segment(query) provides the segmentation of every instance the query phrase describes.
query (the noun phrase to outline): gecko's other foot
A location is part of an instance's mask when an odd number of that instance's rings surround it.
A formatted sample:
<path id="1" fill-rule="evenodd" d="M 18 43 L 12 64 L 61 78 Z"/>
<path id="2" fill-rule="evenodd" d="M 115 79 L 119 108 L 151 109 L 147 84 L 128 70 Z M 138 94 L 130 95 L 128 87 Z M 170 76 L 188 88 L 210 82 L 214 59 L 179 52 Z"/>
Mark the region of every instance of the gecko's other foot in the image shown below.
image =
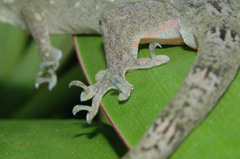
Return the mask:
<path id="1" fill-rule="evenodd" d="M 39 85 L 43 83 L 48 83 L 48 89 L 51 90 L 52 90 L 55 85 L 56 85 L 57 81 L 57 76 L 55 74 L 54 70 L 50 69 L 46 71 L 40 71 L 37 75 L 35 83 L 35 87 L 38 88 L 39 88 Z"/>
<path id="2" fill-rule="evenodd" d="M 55 71 L 59 66 L 60 60 L 62 56 L 62 52 L 59 50 L 53 47 L 52 46 L 51 51 L 45 53 L 45 55 L 43 59 L 46 58 L 44 62 L 40 63 L 39 68 L 40 66 L 41 71 L 37 74 L 35 85 L 36 88 L 38 88 L 40 84 L 44 83 L 48 83 L 48 89 L 51 90 L 52 90 L 55 85 L 56 85 L 57 81 L 57 77 L 55 73 Z"/>

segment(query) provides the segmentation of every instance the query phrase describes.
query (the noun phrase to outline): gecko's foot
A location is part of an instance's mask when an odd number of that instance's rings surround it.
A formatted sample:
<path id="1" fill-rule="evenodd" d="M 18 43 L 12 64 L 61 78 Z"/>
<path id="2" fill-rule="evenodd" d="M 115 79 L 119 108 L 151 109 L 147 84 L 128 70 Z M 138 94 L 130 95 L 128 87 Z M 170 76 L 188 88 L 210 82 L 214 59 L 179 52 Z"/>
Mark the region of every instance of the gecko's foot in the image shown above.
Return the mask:
<path id="1" fill-rule="evenodd" d="M 69 86 L 77 86 L 83 88 L 83 92 L 82 92 L 79 100 L 84 101 L 88 100 L 92 98 L 92 103 L 91 107 L 89 106 L 82 105 L 78 105 L 73 108 L 73 112 L 74 116 L 77 112 L 84 110 L 88 111 L 88 113 L 86 117 L 87 122 L 90 123 L 97 113 L 99 108 L 99 105 L 103 96 L 104 96 L 106 92 L 112 89 L 115 89 L 119 91 L 119 101 L 123 101 L 128 99 L 130 96 L 131 92 L 133 89 L 133 85 L 132 85 L 125 80 L 125 78 L 123 78 L 125 73 L 121 73 L 115 70 L 115 71 L 107 69 L 106 71 L 99 71 L 97 75 L 95 77 L 96 82 L 94 85 L 90 86 L 86 86 L 86 85 L 79 81 L 74 81 L 70 82 Z"/>
<path id="2" fill-rule="evenodd" d="M 55 74 L 54 70 L 47 70 L 47 73 L 46 71 L 42 71 L 38 73 L 36 78 L 35 85 L 36 88 L 39 88 L 39 85 L 43 83 L 48 83 L 48 89 L 51 90 L 52 90 L 52 88 L 56 85 L 57 81 L 57 76 Z"/>
<path id="3" fill-rule="evenodd" d="M 60 60 L 62 56 L 62 55 L 61 51 L 53 47 L 52 47 L 50 52 L 44 53 L 47 55 L 45 55 L 48 61 L 42 62 L 39 66 L 41 70 L 37 75 L 35 85 L 36 88 L 38 88 L 40 84 L 44 83 L 48 83 L 48 89 L 51 90 L 52 90 L 55 85 L 56 85 L 57 81 L 57 77 L 55 73 L 55 71 L 59 66 Z"/>

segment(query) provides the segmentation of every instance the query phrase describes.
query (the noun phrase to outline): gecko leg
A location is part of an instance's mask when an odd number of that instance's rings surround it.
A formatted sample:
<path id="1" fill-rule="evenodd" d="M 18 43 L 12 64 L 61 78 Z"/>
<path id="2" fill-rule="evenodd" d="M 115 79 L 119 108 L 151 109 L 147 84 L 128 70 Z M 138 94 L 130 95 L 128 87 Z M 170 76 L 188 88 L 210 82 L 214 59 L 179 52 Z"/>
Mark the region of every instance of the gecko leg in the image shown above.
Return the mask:
<path id="1" fill-rule="evenodd" d="M 49 37 L 49 33 L 45 19 L 45 17 L 41 10 L 31 2 L 30 2 L 23 8 L 22 12 L 24 19 L 24 20 L 36 43 L 39 51 L 42 62 L 39 66 L 41 70 L 37 75 L 35 85 L 36 88 L 38 88 L 40 84 L 45 83 L 49 83 L 48 88 L 50 90 L 55 86 L 57 82 L 57 78 L 55 74 L 56 69 L 58 68 L 60 59 L 61 59 L 62 55 L 61 51 L 55 48 L 51 45 L 51 42 Z"/>
<path id="2" fill-rule="evenodd" d="M 162 55 L 158 55 L 156 56 L 154 51 L 157 46 L 161 46 L 157 43 L 150 44 L 149 49 L 151 53 L 151 57 L 138 59 L 137 57 L 138 51 L 138 47 L 134 44 L 139 44 L 141 40 L 137 38 L 137 29 L 141 28 L 138 25 L 133 28 L 128 28 L 129 25 L 120 28 L 119 30 L 120 24 L 129 24 L 124 20 L 128 20 L 133 21 L 134 14 L 132 18 L 115 18 L 117 17 L 113 16 L 112 19 L 104 18 L 105 16 L 100 20 L 106 57 L 108 69 L 99 71 L 95 77 L 96 84 L 89 86 L 85 86 L 82 82 L 78 81 L 74 81 L 70 83 L 70 86 L 74 85 L 80 87 L 84 89 L 79 100 L 84 101 L 92 98 L 92 103 L 90 108 L 84 105 L 78 105 L 73 108 L 73 115 L 82 110 L 88 110 L 87 119 L 89 124 L 98 111 L 99 105 L 104 94 L 109 90 L 114 89 L 118 91 L 119 95 L 118 100 L 123 101 L 128 99 L 133 89 L 133 85 L 128 82 L 125 78 L 125 74 L 127 71 L 131 71 L 139 69 L 146 69 L 161 65 L 166 63 L 169 61 L 169 57 Z M 150 8 L 154 7 L 158 8 L 158 3 L 150 3 L 153 5 L 148 7 Z M 136 5 L 138 6 L 138 3 L 127 3 L 126 6 Z M 107 15 L 113 15 L 117 12 L 114 10 L 109 14 L 106 12 Z M 126 16 L 131 15 L 128 10 L 123 12 L 127 14 Z M 141 3 L 143 8 L 139 9 L 141 10 L 146 9 L 144 4 Z M 125 32 L 130 30 L 135 32 L 130 34 Z M 125 14 L 118 14 L 121 15 L 125 17 Z M 131 12 L 134 6 L 130 8 Z M 121 34 L 117 31 L 121 30 Z M 124 21 L 119 21 L 119 19 L 123 20 Z M 143 13 L 149 13 L 147 11 Z M 158 24 L 156 27 L 158 28 Z M 138 41 L 134 40 L 138 39 Z"/>
<path id="3" fill-rule="evenodd" d="M 139 59 L 130 58 L 130 59 L 125 65 L 120 67 L 125 67 L 125 69 L 120 70 L 118 67 L 113 67 L 112 69 L 102 70 L 97 73 L 95 77 L 96 84 L 95 82 L 95 84 L 91 86 L 87 86 L 83 83 L 80 81 L 75 80 L 75 81 L 70 82 L 69 87 L 74 86 L 80 87 L 84 89 L 83 90 L 80 96 L 80 101 L 84 101 L 88 100 L 92 98 L 92 104 L 90 108 L 90 106 L 82 105 L 76 105 L 73 109 L 73 113 L 75 116 L 78 112 L 83 110 L 88 111 L 86 118 L 87 122 L 90 124 L 92 120 L 96 115 L 97 114 L 102 97 L 104 96 L 106 92 L 112 89 L 115 89 L 119 91 L 119 95 L 118 100 L 120 101 L 124 101 L 128 99 L 133 89 L 133 85 L 127 82 L 125 78 L 126 68 L 127 68 L 132 67 L 130 68 L 140 69 L 138 68 L 144 69 L 149 68 L 167 63 L 170 59 L 168 57 L 164 55 L 160 55 L 156 56 L 154 50 L 157 46 L 162 46 L 157 43 L 151 43 L 149 47 L 151 54 L 151 58 L 146 58 L 144 59 L 144 63 Z"/>

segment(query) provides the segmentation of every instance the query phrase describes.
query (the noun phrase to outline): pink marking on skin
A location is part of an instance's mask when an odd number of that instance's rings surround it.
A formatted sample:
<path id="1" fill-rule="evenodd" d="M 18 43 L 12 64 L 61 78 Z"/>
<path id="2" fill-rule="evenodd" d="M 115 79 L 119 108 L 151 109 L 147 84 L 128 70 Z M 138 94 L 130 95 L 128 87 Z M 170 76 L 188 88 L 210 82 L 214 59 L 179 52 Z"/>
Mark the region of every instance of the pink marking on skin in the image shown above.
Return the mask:
<path id="1" fill-rule="evenodd" d="M 163 24 L 159 24 L 159 28 L 160 32 L 164 29 Z"/>
<path id="2" fill-rule="evenodd" d="M 143 65 L 150 59 L 148 58 L 142 58 L 138 60 L 141 62 L 138 62 L 142 65 Z"/>
<path id="3" fill-rule="evenodd" d="M 147 32 L 144 34 L 144 38 L 148 38 L 152 37 L 152 33 L 151 32 Z"/>
<path id="4" fill-rule="evenodd" d="M 179 19 L 175 19 L 177 20 L 173 21 L 174 25 L 176 25 L 180 23 L 180 20 Z"/>
<path id="5" fill-rule="evenodd" d="M 160 32 L 166 29 L 170 29 L 175 26 L 179 24 L 179 19 L 177 19 L 173 21 L 168 21 L 164 24 L 160 23 L 162 24 L 159 24 L 159 30 Z"/>
<path id="6" fill-rule="evenodd" d="M 134 40 L 132 45 L 134 48 L 138 48 L 139 44 L 141 38 L 139 37 L 137 37 L 135 41 Z"/>
<path id="7" fill-rule="evenodd" d="M 127 142 L 118 129 L 114 123 L 111 119 L 103 105 L 100 102 L 100 106 L 106 116 L 116 132 L 127 148 L 129 151 L 131 148 L 130 146 Z M 76 37 L 77 36 L 73 36 L 74 47 L 77 55 L 78 60 L 83 72 L 86 79 L 89 85 L 91 85 L 91 83 L 89 79 L 85 70 L 86 70 L 80 57 L 81 51 L 80 53 L 78 47 Z"/>
<path id="8" fill-rule="evenodd" d="M 153 34 L 154 34 L 157 38 L 160 34 L 159 30 L 156 30 Z"/>
<path id="9" fill-rule="evenodd" d="M 164 29 L 170 29 L 174 26 L 173 21 L 170 21 L 166 22 L 164 27 L 166 28 Z"/>
<path id="10" fill-rule="evenodd" d="M 148 32 L 144 34 L 144 38 L 149 38 L 158 37 L 160 33 L 158 32 L 160 31 L 156 30 L 152 32 Z"/>
<path id="11" fill-rule="evenodd" d="M 139 41 L 133 41 L 133 45 L 131 45 L 135 48 L 138 48 L 139 44 Z"/>

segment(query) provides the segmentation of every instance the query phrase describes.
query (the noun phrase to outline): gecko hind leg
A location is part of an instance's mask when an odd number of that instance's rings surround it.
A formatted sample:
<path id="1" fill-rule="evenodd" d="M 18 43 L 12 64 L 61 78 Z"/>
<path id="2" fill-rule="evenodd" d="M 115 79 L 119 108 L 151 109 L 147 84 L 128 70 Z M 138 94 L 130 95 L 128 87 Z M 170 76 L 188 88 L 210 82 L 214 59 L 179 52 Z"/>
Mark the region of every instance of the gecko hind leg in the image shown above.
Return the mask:
<path id="1" fill-rule="evenodd" d="M 49 83 L 48 87 L 50 91 L 57 83 L 57 78 L 55 74 L 55 72 L 59 65 L 59 62 L 62 56 L 62 51 L 56 48 L 51 45 L 49 26 L 46 15 L 45 15 L 43 10 L 37 5 L 33 2 L 28 1 L 30 2 L 25 4 L 21 11 L 22 17 L 29 31 L 33 37 L 38 48 L 40 57 L 41 57 L 42 62 L 39 66 L 41 70 L 37 75 L 35 85 L 36 88 L 38 88 L 40 84 L 45 83 Z"/>
<path id="2" fill-rule="evenodd" d="M 87 100 L 92 99 L 92 102 L 91 106 L 83 105 L 76 105 L 73 109 L 73 113 L 74 115 L 80 111 L 84 110 L 88 112 L 86 118 L 87 122 L 90 124 L 92 120 L 96 115 L 98 111 L 100 103 L 102 98 L 109 90 L 114 89 L 118 91 L 119 95 L 118 100 L 120 101 L 124 101 L 128 99 L 133 89 L 133 85 L 128 82 L 125 78 L 126 69 L 130 67 L 130 68 L 137 69 L 145 69 L 160 65 L 167 63 L 169 60 L 168 56 L 162 55 L 157 55 L 156 57 L 154 50 L 157 46 L 158 46 L 162 47 L 157 43 L 151 43 L 149 47 L 151 54 L 151 58 L 137 59 L 130 58 L 128 61 L 125 61 L 125 64 L 119 63 L 119 66 L 111 67 L 105 70 L 101 70 L 96 74 L 95 79 L 96 83 L 94 85 L 88 86 L 86 85 L 80 81 L 75 80 L 71 82 L 70 81 L 69 87 L 74 86 L 80 87 L 84 89 L 83 90 L 80 96 L 80 100 L 82 101 L 86 101 Z M 123 69 L 118 69 L 121 68 Z"/>

